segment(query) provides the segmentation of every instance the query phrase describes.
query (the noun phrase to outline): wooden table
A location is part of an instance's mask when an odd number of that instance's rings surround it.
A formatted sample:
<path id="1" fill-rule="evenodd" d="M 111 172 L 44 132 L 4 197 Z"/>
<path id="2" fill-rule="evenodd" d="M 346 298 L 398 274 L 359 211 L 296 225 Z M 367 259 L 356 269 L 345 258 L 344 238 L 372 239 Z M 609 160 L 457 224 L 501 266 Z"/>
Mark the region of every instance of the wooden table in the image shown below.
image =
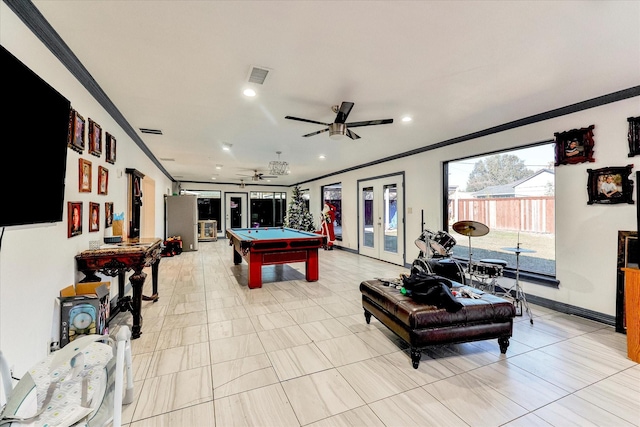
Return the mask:
<path id="1" fill-rule="evenodd" d="M 141 334 L 142 319 L 141 314 L 141 303 L 143 299 L 158 301 L 158 269 L 161 256 L 162 243 L 161 239 L 154 238 L 152 239 L 141 239 L 136 243 L 123 243 L 115 245 L 104 245 L 100 249 L 84 251 L 75 257 L 78 268 L 86 277 L 80 282 L 90 282 L 101 281 L 100 277 L 96 275 L 96 272 L 112 277 L 118 277 L 118 311 L 131 311 L 133 318 L 132 339 L 138 338 Z M 151 267 L 153 292 L 150 297 L 143 296 L 142 291 L 147 274 L 142 271 L 146 267 Z M 131 270 L 135 271 L 130 278 L 133 292 L 133 297 L 125 296 L 125 273 Z"/>
<path id="2" fill-rule="evenodd" d="M 236 265 L 241 264 L 243 257 L 249 265 L 248 278 L 248 288 L 262 288 L 262 265 L 268 265 L 301 262 L 306 262 L 306 281 L 317 281 L 319 277 L 318 249 L 326 244 L 326 236 L 283 227 L 264 227 L 262 228 L 235 228 L 226 230 L 226 235 L 234 249 L 234 255 L 233 260 Z"/>

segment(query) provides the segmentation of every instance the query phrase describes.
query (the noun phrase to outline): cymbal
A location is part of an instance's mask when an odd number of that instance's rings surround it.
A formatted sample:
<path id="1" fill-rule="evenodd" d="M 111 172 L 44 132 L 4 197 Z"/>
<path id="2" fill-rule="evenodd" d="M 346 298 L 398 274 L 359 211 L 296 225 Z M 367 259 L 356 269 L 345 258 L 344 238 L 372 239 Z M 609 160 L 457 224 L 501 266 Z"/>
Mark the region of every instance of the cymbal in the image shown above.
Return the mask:
<path id="1" fill-rule="evenodd" d="M 461 221 L 454 223 L 452 227 L 454 231 L 458 233 L 466 236 L 470 236 L 474 237 L 483 236 L 489 233 L 489 228 L 485 225 L 479 222 L 467 220 L 468 221 Z"/>
<path id="2" fill-rule="evenodd" d="M 534 250 L 516 247 L 517 248 L 510 248 L 506 247 L 501 249 L 504 249 L 502 250 L 510 251 L 518 253 L 535 253 L 536 251 Z"/>

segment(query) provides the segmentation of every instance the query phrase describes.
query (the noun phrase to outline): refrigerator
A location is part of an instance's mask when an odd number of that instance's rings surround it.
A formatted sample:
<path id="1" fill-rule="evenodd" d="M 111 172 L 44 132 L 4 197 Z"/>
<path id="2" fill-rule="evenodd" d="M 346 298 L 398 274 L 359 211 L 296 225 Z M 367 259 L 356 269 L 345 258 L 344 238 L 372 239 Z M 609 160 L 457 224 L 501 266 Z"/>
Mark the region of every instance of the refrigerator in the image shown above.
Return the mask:
<path id="1" fill-rule="evenodd" d="M 198 250 L 198 220 L 197 195 L 177 195 L 175 196 L 167 196 L 165 203 L 165 217 L 166 219 L 165 238 L 176 236 L 180 236 L 182 240 L 182 245 L 183 251 L 194 251 Z"/>

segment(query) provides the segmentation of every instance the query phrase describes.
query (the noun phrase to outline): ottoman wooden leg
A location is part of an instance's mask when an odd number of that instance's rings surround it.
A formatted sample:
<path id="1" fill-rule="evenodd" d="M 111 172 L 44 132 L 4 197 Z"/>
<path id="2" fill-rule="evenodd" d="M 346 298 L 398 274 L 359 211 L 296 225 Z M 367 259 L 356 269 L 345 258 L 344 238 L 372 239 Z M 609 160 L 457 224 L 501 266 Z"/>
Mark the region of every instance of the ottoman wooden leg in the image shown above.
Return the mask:
<path id="1" fill-rule="evenodd" d="M 364 313 L 365 319 L 367 324 L 370 324 L 370 320 L 372 315 L 370 314 L 372 313 L 370 313 L 365 310 Z"/>
<path id="2" fill-rule="evenodd" d="M 507 349 L 509 345 L 509 337 L 501 337 L 497 339 L 500 347 L 500 350 L 502 354 L 506 354 Z"/>
<path id="3" fill-rule="evenodd" d="M 411 350 L 411 354 L 412 364 L 414 369 L 418 369 L 419 364 L 421 357 L 421 351 L 418 349 L 412 347 Z"/>

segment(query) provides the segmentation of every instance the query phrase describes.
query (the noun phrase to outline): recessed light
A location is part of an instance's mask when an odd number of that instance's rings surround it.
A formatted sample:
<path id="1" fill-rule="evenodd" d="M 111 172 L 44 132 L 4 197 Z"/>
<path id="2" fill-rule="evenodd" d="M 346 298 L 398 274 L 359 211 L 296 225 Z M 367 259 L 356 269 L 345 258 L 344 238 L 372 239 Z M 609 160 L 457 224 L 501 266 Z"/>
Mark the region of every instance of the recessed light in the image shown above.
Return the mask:
<path id="1" fill-rule="evenodd" d="M 218 179 L 214 176 L 210 178 L 213 180 L 214 180 Z"/>
<path id="2" fill-rule="evenodd" d="M 249 88 L 248 88 L 243 91 L 243 94 L 248 97 L 252 97 L 256 96 L 256 93 L 253 89 Z"/>
<path id="3" fill-rule="evenodd" d="M 230 151 L 232 146 L 232 144 L 223 144 L 222 149 L 225 151 Z"/>
<path id="4" fill-rule="evenodd" d="M 324 155 L 321 155 L 320 154 L 319 159 L 323 160 L 326 159 L 326 156 Z"/>
<path id="5" fill-rule="evenodd" d="M 223 166 L 224 165 L 218 164 L 217 163 L 215 167 L 217 170 L 221 170 Z"/>
<path id="6" fill-rule="evenodd" d="M 413 119 L 409 116 L 406 116 L 402 118 L 402 121 L 405 122 L 411 122 L 412 120 Z"/>

